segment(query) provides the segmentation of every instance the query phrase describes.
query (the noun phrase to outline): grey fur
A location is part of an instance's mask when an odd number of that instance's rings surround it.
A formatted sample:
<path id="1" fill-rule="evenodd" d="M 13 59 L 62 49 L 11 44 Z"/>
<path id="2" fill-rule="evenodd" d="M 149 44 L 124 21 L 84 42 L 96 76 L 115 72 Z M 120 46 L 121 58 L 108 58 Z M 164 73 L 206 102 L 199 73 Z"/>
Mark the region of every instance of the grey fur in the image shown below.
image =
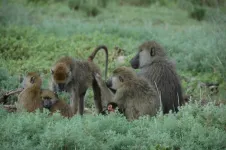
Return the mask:
<path id="1" fill-rule="evenodd" d="M 144 77 L 148 82 L 155 85 L 155 82 L 159 91 L 161 95 L 161 99 L 163 107 L 163 113 L 169 113 L 170 110 L 178 112 L 178 106 L 181 106 L 184 102 L 182 95 L 182 91 L 181 84 L 174 65 L 167 57 L 164 50 L 157 42 L 153 41 L 149 41 L 145 42 L 139 46 L 139 51 L 137 55 L 131 59 L 130 63 L 134 69 L 140 69 L 139 73 L 138 71 L 138 76 Z M 143 55 L 139 54 L 145 51 L 147 51 L 147 57 Z M 145 61 L 141 59 L 145 59 L 142 57 L 148 58 L 150 55 L 150 59 Z M 142 67 L 139 62 L 144 61 L 142 62 Z"/>

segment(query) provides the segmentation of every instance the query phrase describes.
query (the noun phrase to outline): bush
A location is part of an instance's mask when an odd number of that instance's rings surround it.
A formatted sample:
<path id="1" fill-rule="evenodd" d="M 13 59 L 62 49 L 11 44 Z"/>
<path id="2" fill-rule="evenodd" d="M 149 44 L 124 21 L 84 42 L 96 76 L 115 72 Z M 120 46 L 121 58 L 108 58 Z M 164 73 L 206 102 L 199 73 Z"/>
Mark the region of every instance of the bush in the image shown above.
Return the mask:
<path id="1" fill-rule="evenodd" d="M 190 11 L 190 16 L 195 19 L 199 21 L 203 20 L 205 16 L 206 10 L 203 8 L 201 8 L 195 7 L 193 11 L 191 13 Z"/>
<path id="2" fill-rule="evenodd" d="M 177 0 L 179 3 L 184 2 L 185 2 L 185 1 L 190 3 L 194 5 L 195 6 L 205 6 L 214 7 L 225 6 L 226 3 L 225 0 Z"/>
<path id="3" fill-rule="evenodd" d="M 100 13 L 100 9 L 98 8 L 103 8 L 107 7 L 107 5 L 109 1 L 107 0 L 97 0 L 91 1 L 75 0 L 69 0 L 68 3 L 69 8 L 73 10 L 81 10 L 86 13 L 87 16 L 91 16 L 95 17 L 96 16 Z"/>
<path id="4" fill-rule="evenodd" d="M 19 85 L 19 77 L 15 76 L 11 76 L 8 72 L 7 69 L 0 67 L 0 99 L 4 93 L 5 95 L 5 92 L 9 90 L 12 90 L 16 89 Z M 12 102 L 16 101 L 17 97 L 14 95 L 10 97 L 7 100 L 7 104 L 14 103 Z"/>
<path id="5" fill-rule="evenodd" d="M 15 113 L 7 114 L 4 110 L 0 109 L 0 131 L 0 141 L 2 144 L 2 149 L 28 149 L 30 148 L 37 149 L 91 149 L 96 150 L 107 149 L 111 150 L 118 149 L 182 149 L 204 149 L 224 149 L 226 146 L 226 129 L 225 131 L 226 120 L 224 115 L 226 112 L 226 106 L 222 106 L 218 107 L 211 104 L 205 106 L 201 106 L 197 103 L 187 105 L 180 109 L 179 113 L 175 114 L 171 114 L 163 116 L 160 114 L 150 119 L 147 117 L 142 117 L 138 120 L 128 122 L 125 118 L 118 114 L 111 114 L 107 116 L 99 116 L 85 115 L 81 118 L 80 116 L 75 116 L 69 120 L 70 119 L 63 118 L 57 114 L 51 117 L 48 116 L 48 112 L 41 113 L 38 111 L 35 113 Z"/>

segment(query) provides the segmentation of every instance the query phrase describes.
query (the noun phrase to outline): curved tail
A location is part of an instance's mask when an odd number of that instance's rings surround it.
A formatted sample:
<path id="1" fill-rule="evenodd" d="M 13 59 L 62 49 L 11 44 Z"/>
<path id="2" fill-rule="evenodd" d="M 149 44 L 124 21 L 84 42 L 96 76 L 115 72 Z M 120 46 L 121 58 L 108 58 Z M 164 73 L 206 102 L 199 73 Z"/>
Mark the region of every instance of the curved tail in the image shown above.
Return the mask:
<path id="1" fill-rule="evenodd" d="M 95 48 L 91 55 L 88 57 L 88 61 L 93 61 L 93 60 L 95 57 L 98 51 L 102 49 L 105 51 L 105 56 L 106 54 L 105 61 L 105 81 L 107 79 L 108 65 L 108 50 L 106 46 L 104 45 L 99 45 L 99 46 Z"/>

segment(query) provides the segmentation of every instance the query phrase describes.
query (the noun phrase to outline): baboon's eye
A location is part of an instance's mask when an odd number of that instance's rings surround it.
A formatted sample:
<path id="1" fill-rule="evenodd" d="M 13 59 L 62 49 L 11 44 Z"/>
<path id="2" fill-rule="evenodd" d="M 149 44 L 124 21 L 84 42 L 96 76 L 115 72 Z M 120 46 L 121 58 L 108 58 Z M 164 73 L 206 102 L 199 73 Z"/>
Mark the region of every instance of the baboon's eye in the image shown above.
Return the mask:
<path id="1" fill-rule="evenodd" d="M 139 48 L 139 52 L 142 52 L 144 50 L 140 49 Z"/>
<path id="2" fill-rule="evenodd" d="M 45 97 L 43 97 L 43 99 L 48 100 L 52 99 L 51 98 L 47 96 Z"/>
<path id="3" fill-rule="evenodd" d="M 119 81 L 122 82 L 124 81 L 122 77 L 120 75 L 119 77 Z"/>
<path id="4" fill-rule="evenodd" d="M 155 54 L 155 49 L 156 48 L 152 47 L 150 53 L 151 56 L 154 56 Z"/>
<path id="5" fill-rule="evenodd" d="M 31 83 L 33 84 L 35 81 L 35 77 L 31 77 L 30 82 Z"/>

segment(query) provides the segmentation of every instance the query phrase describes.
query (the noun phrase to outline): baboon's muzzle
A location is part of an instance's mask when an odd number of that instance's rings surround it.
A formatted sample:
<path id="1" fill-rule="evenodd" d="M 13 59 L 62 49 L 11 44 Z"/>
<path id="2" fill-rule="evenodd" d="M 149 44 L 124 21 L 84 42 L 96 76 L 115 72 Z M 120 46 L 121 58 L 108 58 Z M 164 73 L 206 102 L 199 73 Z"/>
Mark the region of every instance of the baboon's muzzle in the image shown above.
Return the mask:
<path id="1" fill-rule="evenodd" d="M 139 67 L 139 53 L 137 53 L 137 55 L 133 57 L 130 61 L 130 63 L 133 69 L 138 69 Z"/>
<path id="2" fill-rule="evenodd" d="M 106 86 L 114 93 L 116 93 L 116 90 L 115 90 L 111 88 L 112 86 L 112 79 L 108 79 L 106 82 Z"/>

